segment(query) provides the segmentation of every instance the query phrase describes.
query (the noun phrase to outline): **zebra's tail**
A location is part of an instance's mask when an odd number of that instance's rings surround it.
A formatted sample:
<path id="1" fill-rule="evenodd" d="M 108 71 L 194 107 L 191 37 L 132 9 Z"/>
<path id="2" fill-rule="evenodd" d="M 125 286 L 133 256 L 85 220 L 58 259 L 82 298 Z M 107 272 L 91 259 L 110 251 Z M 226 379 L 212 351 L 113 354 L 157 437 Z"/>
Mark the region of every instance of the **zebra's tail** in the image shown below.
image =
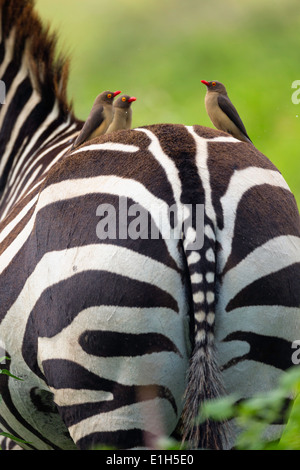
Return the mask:
<path id="1" fill-rule="evenodd" d="M 220 376 L 220 372 L 216 360 L 214 341 L 215 309 L 215 275 L 216 271 L 215 248 L 215 237 L 213 229 L 209 229 L 207 234 L 205 234 L 203 247 L 199 250 L 188 250 L 189 242 L 184 234 L 183 241 L 191 283 L 194 327 L 194 345 L 189 367 L 187 381 L 187 386 L 185 394 L 185 403 L 182 418 L 182 443 L 186 442 L 191 448 L 222 449 L 225 441 L 226 431 L 226 424 L 201 418 L 201 407 L 206 400 L 214 399 L 224 394 Z"/>

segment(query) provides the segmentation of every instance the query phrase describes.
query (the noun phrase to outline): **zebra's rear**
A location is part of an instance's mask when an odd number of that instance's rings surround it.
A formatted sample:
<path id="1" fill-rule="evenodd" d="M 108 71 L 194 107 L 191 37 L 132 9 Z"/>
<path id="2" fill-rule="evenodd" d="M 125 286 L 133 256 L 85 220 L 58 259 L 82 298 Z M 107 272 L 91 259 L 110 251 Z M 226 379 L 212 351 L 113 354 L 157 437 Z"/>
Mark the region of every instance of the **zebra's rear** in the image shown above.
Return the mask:
<path id="1" fill-rule="evenodd" d="M 296 286 L 299 281 L 299 215 L 293 198 L 280 174 L 266 158 L 248 146 L 204 128 L 166 125 L 158 125 L 104 137 L 70 155 L 54 166 L 47 178 L 29 223 L 31 231 L 16 259 L 11 262 L 5 273 L 5 283 L 11 287 L 0 332 L 12 361 L 10 366 L 13 373 L 29 380 L 16 385 L 11 378 L 9 397 L 15 408 L 1 412 L 8 423 L 16 409 L 23 418 L 21 428 L 10 429 L 38 447 L 66 448 L 67 444 L 57 432 L 57 416 L 47 423 L 47 436 L 42 433 L 49 415 L 32 396 L 32 389 L 38 397 L 42 393 L 49 409 L 53 396 L 52 413 L 57 408 L 76 445 L 81 448 L 104 444 L 125 448 L 152 446 L 159 435 L 180 434 L 185 391 L 187 405 L 183 415 L 185 437 L 206 447 L 220 448 L 225 438 L 230 438 L 223 429 L 209 423 L 196 430 L 192 423 L 203 400 L 220 395 L 222 381 L 227 393 L 233 391 L 243 398 L 274 387 L 281 372 L 291 366 L 291 346 L 299 331 L 299 294 Z M 205 210 L 202 222 L 203 242 L 198 246 L 190 235 L 192 227 L 199 229 L 195 219 L 179 239 L 173 231 L 175 224 L 168 216 L 170 207 L 176 207 L 178 214 L 203 203 Z M 7 333 L 12 326 L 16 336 L 10 338 Z M 284 224 L 277 220 L 284 211 Z M 12 280 L 18 278 L 18 291 Z M 17 408 L 21 395 L 22 411 Z M 192 347 L 194 352 L 188 371 Z"/>

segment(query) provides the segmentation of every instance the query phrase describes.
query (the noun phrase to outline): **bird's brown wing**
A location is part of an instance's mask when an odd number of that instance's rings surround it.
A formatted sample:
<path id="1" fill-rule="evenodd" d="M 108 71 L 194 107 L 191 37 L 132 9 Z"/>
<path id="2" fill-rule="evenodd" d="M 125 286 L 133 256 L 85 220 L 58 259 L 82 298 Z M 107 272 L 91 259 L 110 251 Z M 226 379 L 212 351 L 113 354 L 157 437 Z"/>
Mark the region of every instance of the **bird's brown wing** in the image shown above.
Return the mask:
<path id="1" fill-rule="evenodd" d="M 102 105 L 98 105 L 97 110 L 93 110 L 90 114 L 83 127 L 81 131 L 73 145 L 73 149 L 79 146 L 88 139 L 88 138 L 96 128 L 100 126 L 104 119 L 104 109 Z"/>
<path id="2" fill-rule="evenodd" d="M 238 128 L 249 140 L 251 143 L 251 140 L 248 135 L 244 125 L 237 111 L 227 96 L 219 95 L 218 98 L 218 102 L 219 106 L 221 109 L 231 120 Z"/>

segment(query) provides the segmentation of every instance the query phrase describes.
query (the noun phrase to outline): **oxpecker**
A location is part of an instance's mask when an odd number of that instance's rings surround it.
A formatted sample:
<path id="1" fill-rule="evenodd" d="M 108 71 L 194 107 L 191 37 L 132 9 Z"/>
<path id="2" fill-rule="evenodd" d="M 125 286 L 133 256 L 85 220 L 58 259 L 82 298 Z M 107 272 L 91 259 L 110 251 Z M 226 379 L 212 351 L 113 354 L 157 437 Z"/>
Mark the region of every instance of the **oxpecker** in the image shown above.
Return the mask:
<path id="1" fill-rule="evenodd" d="M 80 133 L 76 139 L 72 147 L 72 150 L 76 148 L 85 142 L 92 139 L 97 136 L 104 134 L 107 130 L 113 118 L 113 101 L 116 96 L 122 92 L 120 91 L 113 92 L 109 91 L 106 91 L 97 96 L 90 113 Z"/>
<path id="2" fill-rule="evenodd" d="M 130 129 L 132 121 L 132 114 L 131 103 L 137 100 L 135 97 L 131 97 L 127 95 L 123 95 L 118 98 L 114 103 L 114 114 L 113 119 L 106 132 L 106 134 L 117 130 L 124 129 Z"/>
<path id="3" fill-rule="evenodd" d="M 209 81 L 201 80 L 201 82 L 207 86 L 207 92 L 205 98 L 205 106 L 208 114 L 212 122 L 217 129 L 227 132 L 239 140 L 252 143 L 248 135 L 244 125 L 236 109 L 229 98 L 225 87 L 221 82 L 215 81 Z"/>

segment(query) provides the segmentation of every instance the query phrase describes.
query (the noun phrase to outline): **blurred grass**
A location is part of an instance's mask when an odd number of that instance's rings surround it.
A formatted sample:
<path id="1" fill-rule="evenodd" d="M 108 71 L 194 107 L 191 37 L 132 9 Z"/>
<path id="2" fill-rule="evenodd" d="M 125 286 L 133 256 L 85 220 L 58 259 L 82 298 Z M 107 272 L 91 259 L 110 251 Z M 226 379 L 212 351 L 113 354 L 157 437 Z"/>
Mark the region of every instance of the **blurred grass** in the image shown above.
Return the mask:
<path id="1" fill-rule="evenodd" d="M 222 81 L 226 85 L 229 96 L 237 108 L 256 147 L 265 154 L 280 170 L 294 193 L 300 207 L 300 161 L 299 154 L 300 104 L 296 105 L 291 102 L 293 80 L 300 80 L 300 4 L 298 0 L 243 0 L 212 1 L 202 0 L 83 0 L 36 0 L 37 8 L 43 19 L 60 33 L 59 47 L 72 57 L 69 90 L 69 96 L 73 99 L 76 116 L 85 120 L 97 94 L 106 89 L 120 89 L 124 92 L 136 96 L 138 100 L 133 104 L 133 127 L 160 122 L 195 124 L 213 127 L 206 113 L 204 105 L 205 87 L 200 83 L 201 79 Z"/>

